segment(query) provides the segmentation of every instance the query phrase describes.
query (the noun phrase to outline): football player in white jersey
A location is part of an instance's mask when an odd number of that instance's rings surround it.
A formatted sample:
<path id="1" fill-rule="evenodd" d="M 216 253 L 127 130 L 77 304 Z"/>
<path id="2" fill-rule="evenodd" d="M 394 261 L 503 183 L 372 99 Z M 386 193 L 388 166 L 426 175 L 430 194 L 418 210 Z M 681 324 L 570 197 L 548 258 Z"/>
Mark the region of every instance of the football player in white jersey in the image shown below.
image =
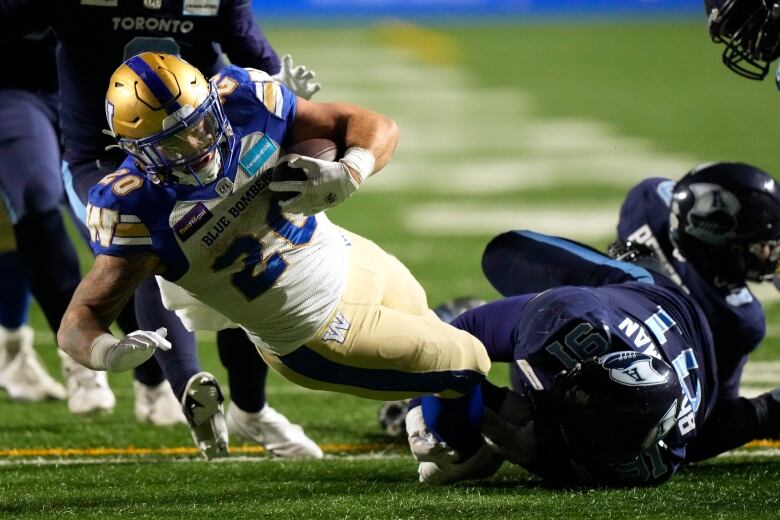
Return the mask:
<path id="1" fill-rule="evenodd" d="M 229 66 L 209 82 L 193 66 L 170 54 L 142 53 L 124 62 L 111 78 L 105 104 L 109 125 L 128 159 L 91 190 L 87 216 L 96 262 L 77 290 L 58 331 L 59 346 L 84 365 L 97 370 L 127 370 L 148 358 L 156 348 L 170 348 L 163 331 L 136 331 L 121 339 L 110 334 L 108 327 L 140 281 L 152 273 L 162 279 L 166 302 L 181 315 L 189 329 L 214 330 L 239 325 L 248 333 L 269 365 L 299 385 L 385 400 L 432 394 L 447 398 L 465 414 L 480 397 L 472 394 L 491 366 L 483 344 L 474 337 L 439 320 L 428 307 L 424 289 L 398 260 L 370 241 L 332 224 L 322 211 L 346 201 L 368 177 L 388 164 L 399 136 L 393 120 L 366 109 L 344 103 L 313 103 L 297 97 L 263 72 Z M 305 172 L 306 181 L 271 181 L 271 171 L 289 146 L 312 138 L 326 138 L 344 145 L 344 157 L 334 162 L 297 155 L 289 164 Z M 478 418 L 469 419 L 450 444 L 473 446 L 479 432 Z M 485 446 L 462 452 L 463 460 L 490 455 Z M 298 196 L 281 201 L 276 192 L 297 191 Z"/>

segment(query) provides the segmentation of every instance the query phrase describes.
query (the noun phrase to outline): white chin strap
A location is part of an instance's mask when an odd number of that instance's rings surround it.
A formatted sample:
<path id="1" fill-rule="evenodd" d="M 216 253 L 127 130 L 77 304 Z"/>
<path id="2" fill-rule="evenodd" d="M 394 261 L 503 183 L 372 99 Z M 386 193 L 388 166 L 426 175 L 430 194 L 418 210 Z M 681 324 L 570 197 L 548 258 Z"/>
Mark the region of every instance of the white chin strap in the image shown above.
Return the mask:
<path id="1" fill-rule="evenodd" d="M 221 164 L 221 156 L 215 149 L 213 158 L 204 166 L 196 172 L 192 173 L 179 170 L 173 170 L 172 174 L 175 176 L 179 184 L 195 186 L 203 186 L 215 181 L 220 172 Z"/>

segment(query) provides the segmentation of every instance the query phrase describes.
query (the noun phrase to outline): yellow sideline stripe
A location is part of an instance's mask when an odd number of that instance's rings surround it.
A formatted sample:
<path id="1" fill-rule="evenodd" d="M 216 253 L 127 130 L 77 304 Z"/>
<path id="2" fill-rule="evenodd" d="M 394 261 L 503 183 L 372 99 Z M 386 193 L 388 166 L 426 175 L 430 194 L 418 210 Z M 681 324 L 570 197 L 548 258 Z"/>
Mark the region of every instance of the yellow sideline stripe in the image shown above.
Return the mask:
<path id="1" fill-rule="evenodd" d="M 10 449 L 0 450 L 0 457 L 41 457 L 54 456 L 61 457 L 84 456 L 150 455 L 173 455 L 177 456 L 192 455 L 198 455 L 199 451 L 194 447 L 146 448 L 129 446 L 124 448 L 105 447 L 83 448 L 48 448 Z M 394 449 L 393 444 L 380 444 L 325 444 L 320 446 L 324 452 L 333 453 L 361 453 Z M 261 454 L 266 452 L 265 448 L 259 446 L 246 445 L 228 448 L 231 454 Z"/>
<path id="2" fill-rule="evenodd" d="M 427 64 L 438 65 L 456 65 L 460 60 L 461 51 L 456 40 L 447 36 L 442 32 L 399 21 L 393 21 L 379 27 L 378 35 L 381 41 L 387 46 L 400 48 L 414 53 L 416 57 Z"/>
<path id="3" fill-rule="evenodd" d="M 154 455 L 183 456 L 192 456 L 200 454 L 195 447 L 144 448 L 129 446 L 124 448 L 106 447 L 82 448 L 46 448 L 10 449 L 0 450 L 0 458 L 21 457 L 67 457 L 90 456 L 116 456 L 129 455 L 133 456 Z M 399 445 L 374 443 L 375 444 L 324 444 L 320 446 L 325 453 L 363 453 L 379 451 L 397 450 Z M 230 447 L 230 454 L 262 454 L 267 451 L 262 446 L 244 445 L 245 446 Z M 758 440 L 749 443 L 744 447 L 751 448 L 780 448 L 780 440 Z"/>

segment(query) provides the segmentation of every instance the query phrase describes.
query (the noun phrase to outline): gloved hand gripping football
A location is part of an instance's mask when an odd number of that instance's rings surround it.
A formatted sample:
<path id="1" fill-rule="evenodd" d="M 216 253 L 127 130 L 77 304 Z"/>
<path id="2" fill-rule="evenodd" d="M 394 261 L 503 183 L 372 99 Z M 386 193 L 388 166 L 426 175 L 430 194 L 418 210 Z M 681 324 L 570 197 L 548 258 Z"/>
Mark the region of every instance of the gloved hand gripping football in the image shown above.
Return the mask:
<path id="1" fill-rule="evenodd" d="M 286 164 L 288 173 L 290 168 L 302 170 L 305 176 L 300 176 L 299 180 L 274 172 L 273 180 L 269 186 L 270 190 L 279 193 L 299 193 L 291 198 L 280 197 L 279 205 L 284 211 L 306 215 L 312 215 L 333 207 L 345 201 L 357 190 L 364 179 L 373 172 L 375 159 L 371 151 L 354 147 L 347 150 L 343 157 L 336 162 L 292 153 L 281 160 L 279 165 Z"/>

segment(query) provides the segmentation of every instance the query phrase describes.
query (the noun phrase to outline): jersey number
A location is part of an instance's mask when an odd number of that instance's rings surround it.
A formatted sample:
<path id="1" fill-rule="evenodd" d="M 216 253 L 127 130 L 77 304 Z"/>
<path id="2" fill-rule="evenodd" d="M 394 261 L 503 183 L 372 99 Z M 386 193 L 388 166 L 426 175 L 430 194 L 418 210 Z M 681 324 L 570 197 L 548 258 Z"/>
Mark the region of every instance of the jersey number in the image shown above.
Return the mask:
<path id="1" fill-rule="evenodd" d="M 580 361 L 592 356 L 598 356 L 605 353 L 609 350 L 609 344 L 606 338 L 603 337 L 603 333 L 596 331 L 590 323 L 584 322 L 578 324 L 570 331 L 566 334 L 563 345 L 558 340 L 544 348 L 554 356 L 568 369 L 572 368 Z"/>
<path id="2" fill-rule="evenodd" d="M 241 260 L 244 268 L 232 275 L 231 280 L 234 286 L 250 301 L 256 298 L 272 286 L 285 270 L 288 264 L 277 250 L 264 259 L 262 252 L 263 244 L 254 236 L 245 235 L 236 237 L 226 250 L 211 266 L 216 273 L 231 266 Z M 284 218 L 277 204 L 273 204 L 266 217 L 267 222 L 273 231 L 293 245 L 298 246 L 306 244 L 311 240 L 317 225 L 316 217 L 310 215 L 301 227 Z M 257 272 L 257 265 L 263 263 L 262 269 Z"/>

